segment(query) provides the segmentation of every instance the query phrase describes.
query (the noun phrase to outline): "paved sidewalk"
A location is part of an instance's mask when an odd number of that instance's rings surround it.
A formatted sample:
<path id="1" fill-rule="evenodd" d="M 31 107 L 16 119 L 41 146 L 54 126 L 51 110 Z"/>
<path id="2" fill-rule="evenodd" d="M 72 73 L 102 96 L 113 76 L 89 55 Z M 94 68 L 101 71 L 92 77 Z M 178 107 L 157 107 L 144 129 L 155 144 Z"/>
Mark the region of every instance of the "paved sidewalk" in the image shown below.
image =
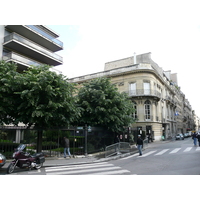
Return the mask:
<path id="1" fill-rule="evenodd" d="M 59 157 L 61 158 L 56 157 L 48 158 L 46 158 L 45 162 L 43 165 L 44 167 L 49 166 L 65 165 L 80 164 L 88 163 L 101 162 L 106 161 L 113 160 L 129 156 L 130 155 L 134 154 L 138 152 L 137 148 L 135 148 L 133 147 L 132 151 L 129 153 L 122 154 L 106 158 L 105 158 L 99 154 L 91 154 L 87 156 L 77 156 L 74 158 L 68 158 L 70 157 L 65 158 Z M 167 141 L 158 141 L 150 143 L 146 146 L 144 150 L 148 148 L 151 148 L 159 144 L 167 143 L 168 142 L 172 142 L 169 140 L 165 140 Z"/>
<path id="2" fill-rule="evenodd" d="M 87 156 L 76 156 L 71 158 L 67 157 L 68 158 L 58 157 L 47 157 L 44 162 L 43 167 L 57 166 L 62 165 L 82 164 L 87 163 L 102 162 L 106 161 L 113 160 L 129 156 L 138 152 L 137 148 L 133 147 L 131 152 L 129 153 L 120 154 L 115 156 L 107 157 L 109 158 L 104 158 L 104 156 L 99 153 L 95 154 L 90 154 Z M 152 143 L 148 143 L 144 150 L 148 148 L 151 148 L 157 145 L 158 144 L 166 143 L 167 142 L 172 142 L 168 140 L 169 141 L 157 141 Z M 11 161 L 12 160 L 7 160 L 5 166 L 4 164 L 4 168 L 8 168 L 7 167 Z"/>
<path id="3" fill-rule="evenodd" d="M 121 154 L 114 156 L 110 156 L 112 157 L 105 158 L 101 156 L 91 154 L 87 156 L 76 156 L 75 158 L 71 157 L 73 158 L 66 157 L 68 158 L 57 158 L 59 157 L 46 158 L 45 163 L 43 165 L 44 167 L 51 166 L 65 165 L 80 164 L 89 163 L 102 162 L 106 161 L 113 160 L 125 157 L 137 152 L 137 149 L 136 149 L 129 153 Z"/>

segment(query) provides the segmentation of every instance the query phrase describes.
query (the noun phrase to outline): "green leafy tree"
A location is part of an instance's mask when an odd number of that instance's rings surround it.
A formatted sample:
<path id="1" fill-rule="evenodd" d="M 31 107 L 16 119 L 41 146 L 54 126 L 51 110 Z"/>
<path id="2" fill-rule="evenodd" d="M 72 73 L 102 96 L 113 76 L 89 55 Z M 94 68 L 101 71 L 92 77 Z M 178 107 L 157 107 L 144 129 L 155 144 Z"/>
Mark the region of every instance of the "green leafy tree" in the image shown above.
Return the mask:
<path id="1" fill-rule="evenodd" d="M 14 93 L 17 95 L 20 95 L 21 100 L 18 104 L 17 110 L 15 118 L 16 118 L 17 122 L 21 121 L 26 124 L 30 125 L 34 125 L 36 127 L 41 127 L 46 128 L 58 126 L 68 126 L 79 116 L 79 112 L 76 105 L 76 99 L 73 95 L 75 88 L 73 84 L 69 83 L 65 77 L 62 74 L 58 75 L 56 73 L 49 70 L 50 66 L 42 66 L 40 67 L 32 67 L 30 68 L 18 77 L 18 82 L 20 86 L 19 91 Z"/>
<path id="2" fill-rule="evenodd" d="M 86 124 L 92 126 L 100 126 L 113 131 L 123 131 L 123 127 L 129 125 L 134 122 L 133 117 L 132 119 L 132 114 L 134 110 L 132 102 L 128 99 L 128 95 L 124 93 L 120 93 L 114 85 L 110 81 L 110 79 L 106 78 L 97 78 L 99 79 L 94 79 L 89 82 L 83 84 L 83 87 L 79 88 L 78 99 L 78 103 L 82 110 L 81 114 L 82 114 L 80 121 L 82 125 Z"/>
<path id="3" fill-rule="evenodd" d="M 17 102 L 17 99 L 15 97 L 14 93 L 16 90 L 17 84 L 16 86 L 15 78 L 18 73 L 17 72 L 17 67 L 16 65 L 11 63 L 7 63 L 3 61 L 0 61 L 0 123 L 1 125 L 5 123 L 6 124 L 12 123 L 14 119 L 13 119 L 12 115 L 11 115 L 16 108 L 15 106 L 15 102 Z"/>
<path id="4" fill-rule="evenodd" d="M 6 74 L 1 78 L 1 83 L 3 87 L 3 92 L 1 88 L 1 94 L 0 98 L 5 102 L 0 106 L 4 114 L 4 118 L 0 118 L 2 122 L 7 123 L 11 121 L 16 125 L 21 122 L 29 126 L 33 126 L 38 128 L 38 151 L 42 150 L 41 149 L 42 139 L 42 130 L 53 127 L 69 126 L 72 122 L 78 118 L 80 113 L 78 108 L 76 105 L 76 98 L 72 95 L 75 91 L 75 86 L 67 81 L 67 78 L 61 74 L 57 74 L 49 70 L 51 66 L 45 65 L 38 67 L 31 67 L 26 71 L 22 73 L 18 73 L 14 65 L 9 69 L 10 64 L 4 63 L 2 61 L 2 65 L 0 65 L 0 70 L 6 70 Z M 5 120 L 5 116 L 9 116 L 7 118 L 11 120 Z M 6 109 L 1 107 L 7 105 Z"/>

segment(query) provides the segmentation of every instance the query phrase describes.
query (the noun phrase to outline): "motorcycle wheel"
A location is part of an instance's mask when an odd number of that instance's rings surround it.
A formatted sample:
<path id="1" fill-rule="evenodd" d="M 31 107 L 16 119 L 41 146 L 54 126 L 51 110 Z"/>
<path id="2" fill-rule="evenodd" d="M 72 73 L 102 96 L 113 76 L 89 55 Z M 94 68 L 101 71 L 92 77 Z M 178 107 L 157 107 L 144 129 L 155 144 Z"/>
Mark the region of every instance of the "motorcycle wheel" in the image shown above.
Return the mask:
<path id="1" fill-rule="evenodd" d="M 36 164 L 35 170 L 36 169 L 40 169 L 43 165 L 43 163 L 39 164 Z"/>
<path id="2" fill-rule="evenodd" d="M 7 169 L 7 174 L 11 174 L 14 170 L 15 167 L 14 163 L 10 163 L 10 164 Z"/>

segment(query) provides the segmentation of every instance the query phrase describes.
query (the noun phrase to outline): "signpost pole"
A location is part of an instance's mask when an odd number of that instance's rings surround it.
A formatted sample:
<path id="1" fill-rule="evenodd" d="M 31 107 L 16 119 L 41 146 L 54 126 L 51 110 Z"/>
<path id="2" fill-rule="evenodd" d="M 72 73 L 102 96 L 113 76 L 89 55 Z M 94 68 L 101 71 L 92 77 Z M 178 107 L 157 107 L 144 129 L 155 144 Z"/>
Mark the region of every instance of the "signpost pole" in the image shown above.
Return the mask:
<path id="1" fill-rule="evenodd" d="M 85 126 L 85 156 L 87 156 L 87 135 L 88 131 L 87 124 Z"/>

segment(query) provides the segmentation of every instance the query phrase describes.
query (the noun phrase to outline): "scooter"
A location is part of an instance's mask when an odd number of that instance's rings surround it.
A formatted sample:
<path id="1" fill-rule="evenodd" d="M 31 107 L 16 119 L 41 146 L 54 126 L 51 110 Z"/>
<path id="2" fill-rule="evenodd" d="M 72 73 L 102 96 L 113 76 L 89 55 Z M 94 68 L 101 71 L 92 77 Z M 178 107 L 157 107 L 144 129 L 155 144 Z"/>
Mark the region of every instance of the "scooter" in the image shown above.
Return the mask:
<path id="1" fill-rule="evenodd" d="M 34 169 L 40 169 L 45 161 L 45 157 L 43 153 L 36 153 L 32 155 L 29 154 L 31 153 L 24 152 L 26 145 L 24 144 L 20 144 L 13 154 L 13 156 L 14 160 L 10 163 L 7 169 L 7 174 L 11 174 L 14 170 L 16 166 L 20 168 L 28 168 L 29 170 Z"/>

